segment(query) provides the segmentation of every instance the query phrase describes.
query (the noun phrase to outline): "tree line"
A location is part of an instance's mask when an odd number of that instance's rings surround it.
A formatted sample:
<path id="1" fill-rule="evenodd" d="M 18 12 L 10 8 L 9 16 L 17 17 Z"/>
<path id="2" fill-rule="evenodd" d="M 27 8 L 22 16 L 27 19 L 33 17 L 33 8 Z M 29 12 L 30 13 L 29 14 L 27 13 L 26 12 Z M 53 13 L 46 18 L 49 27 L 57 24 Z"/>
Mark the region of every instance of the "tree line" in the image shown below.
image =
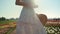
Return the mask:
<path id="1" fill-rule="evenodd" d="M 19 18 L 14 19 L 16 18 L 12 18 L 8 19 L 4 17 L 0 17 L 0 21 L 11 20 L 17 20 Z"/>

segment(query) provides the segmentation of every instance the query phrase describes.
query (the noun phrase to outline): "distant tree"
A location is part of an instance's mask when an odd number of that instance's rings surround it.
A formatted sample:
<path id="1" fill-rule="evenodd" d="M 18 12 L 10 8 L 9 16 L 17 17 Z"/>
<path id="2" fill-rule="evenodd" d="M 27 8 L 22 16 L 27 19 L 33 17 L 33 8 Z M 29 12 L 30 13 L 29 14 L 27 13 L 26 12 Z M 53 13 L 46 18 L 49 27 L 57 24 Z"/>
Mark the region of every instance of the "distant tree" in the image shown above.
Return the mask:
<path id="1" fill-rule="evenodd" d="M 19 18 L 16 18 L 17 21 Z"/>
<path id="2" fill-rule="evenodd" d="M 5 17 L 1 17 L 0 20 L 1 21 L 5 21 L 7 19 Z"/>
<path id="3" fill-rule="evenodd" d="M 57 19 L 60 20 L 60 18 Z"/>
<path id="4" fill-rule="evenodd" d="M 15 20 L 15 18 L 10 18 L 10 20 Z"/>

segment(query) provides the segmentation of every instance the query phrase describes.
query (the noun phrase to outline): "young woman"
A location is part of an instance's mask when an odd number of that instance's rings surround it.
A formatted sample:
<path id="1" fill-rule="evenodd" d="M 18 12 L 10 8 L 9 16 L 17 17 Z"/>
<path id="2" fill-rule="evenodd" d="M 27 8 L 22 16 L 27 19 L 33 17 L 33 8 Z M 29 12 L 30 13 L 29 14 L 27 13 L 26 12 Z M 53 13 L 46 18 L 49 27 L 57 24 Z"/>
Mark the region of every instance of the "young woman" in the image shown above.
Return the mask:
<path id="1" fill-rule="evenodd" d="M 16 0 L 16 5 L 23 6 L 23 8 L 18 21 L 17 24 L 16 30 L 16 34 L 46 34 L 46 32 L 44 28 L 43 27 L 43 26 L 37 16 L 34 11 L 34 8 L 38 7 L 34 4 L 33 0 Z"/>

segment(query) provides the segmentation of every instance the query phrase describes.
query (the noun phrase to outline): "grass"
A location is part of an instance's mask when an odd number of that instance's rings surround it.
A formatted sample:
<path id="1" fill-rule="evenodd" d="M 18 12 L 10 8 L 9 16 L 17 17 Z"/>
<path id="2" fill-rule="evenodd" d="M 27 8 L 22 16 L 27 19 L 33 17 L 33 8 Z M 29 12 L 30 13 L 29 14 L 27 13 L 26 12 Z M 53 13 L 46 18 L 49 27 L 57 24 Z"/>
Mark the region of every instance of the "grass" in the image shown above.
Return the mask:
<path id="1" fill-rule="evenodd" d="M 0 26 L 0 29 L 5 28 L 4 26 Z"/>
<path id="2" fill-rule="evenodd" d="M 12 27 L 4 34 L 11 34 L 11 32 L 13 32 L 16 28 L 15 26 L 14 28 Z"/>
<path id="3" fill-rule="evenodd" d="M 12 22 L 16 22 L 16 20 L 6 20 L 4 21 L 0 21 L 0 24 L 8 24 Z"/>
<path id="4" fill-rule="evenodd" d="M 3 21 L 0 21 L 0 29 L 5 28 L 4 24 L 6 24 L 11 25 L 11 23 L 16 22 L 16 20 L 7 20 Z M 14 25 L 13 23 L 12 26 L 13 25 Z M 2 25 L 4 26 L 1 26 Z"/>
<path id="5" fill-rule="evenodd" d="M 6 20 L 4 21 L 0 21 L 0 25 L 2 25 L 4 26 L 0 26 L 0 29 L 5 28 L 6 28 L 4 25 L 5 24 L 11 25 L 9 26 L 9 29 L 5 34 L 9 34 L 13 31 L 15 30 L 16 26 L 15 24 L 11 24 L 17 21 L 15 20 Z M 10 27 L 10 26 L 14 26 L 12 27 Z"/>

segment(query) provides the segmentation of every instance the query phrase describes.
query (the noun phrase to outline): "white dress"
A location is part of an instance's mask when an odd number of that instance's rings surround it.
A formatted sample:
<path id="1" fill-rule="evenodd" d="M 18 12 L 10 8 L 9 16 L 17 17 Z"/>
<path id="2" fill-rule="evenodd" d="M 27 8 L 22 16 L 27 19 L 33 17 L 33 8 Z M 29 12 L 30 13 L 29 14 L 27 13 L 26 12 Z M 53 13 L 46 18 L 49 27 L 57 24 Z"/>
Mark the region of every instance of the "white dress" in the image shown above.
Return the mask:
<path id="1" fill-rule="evenodd" d="M 17 23 L 16 30 L 16 34 L 46 34 L 46 32 L 43 26 L 37 16 L 34 11 L 34 8 L 24 7 L 23 8 L 18 21 Z M 22 0 L 26 3 L 33 3 L 32 0 Z"/>

